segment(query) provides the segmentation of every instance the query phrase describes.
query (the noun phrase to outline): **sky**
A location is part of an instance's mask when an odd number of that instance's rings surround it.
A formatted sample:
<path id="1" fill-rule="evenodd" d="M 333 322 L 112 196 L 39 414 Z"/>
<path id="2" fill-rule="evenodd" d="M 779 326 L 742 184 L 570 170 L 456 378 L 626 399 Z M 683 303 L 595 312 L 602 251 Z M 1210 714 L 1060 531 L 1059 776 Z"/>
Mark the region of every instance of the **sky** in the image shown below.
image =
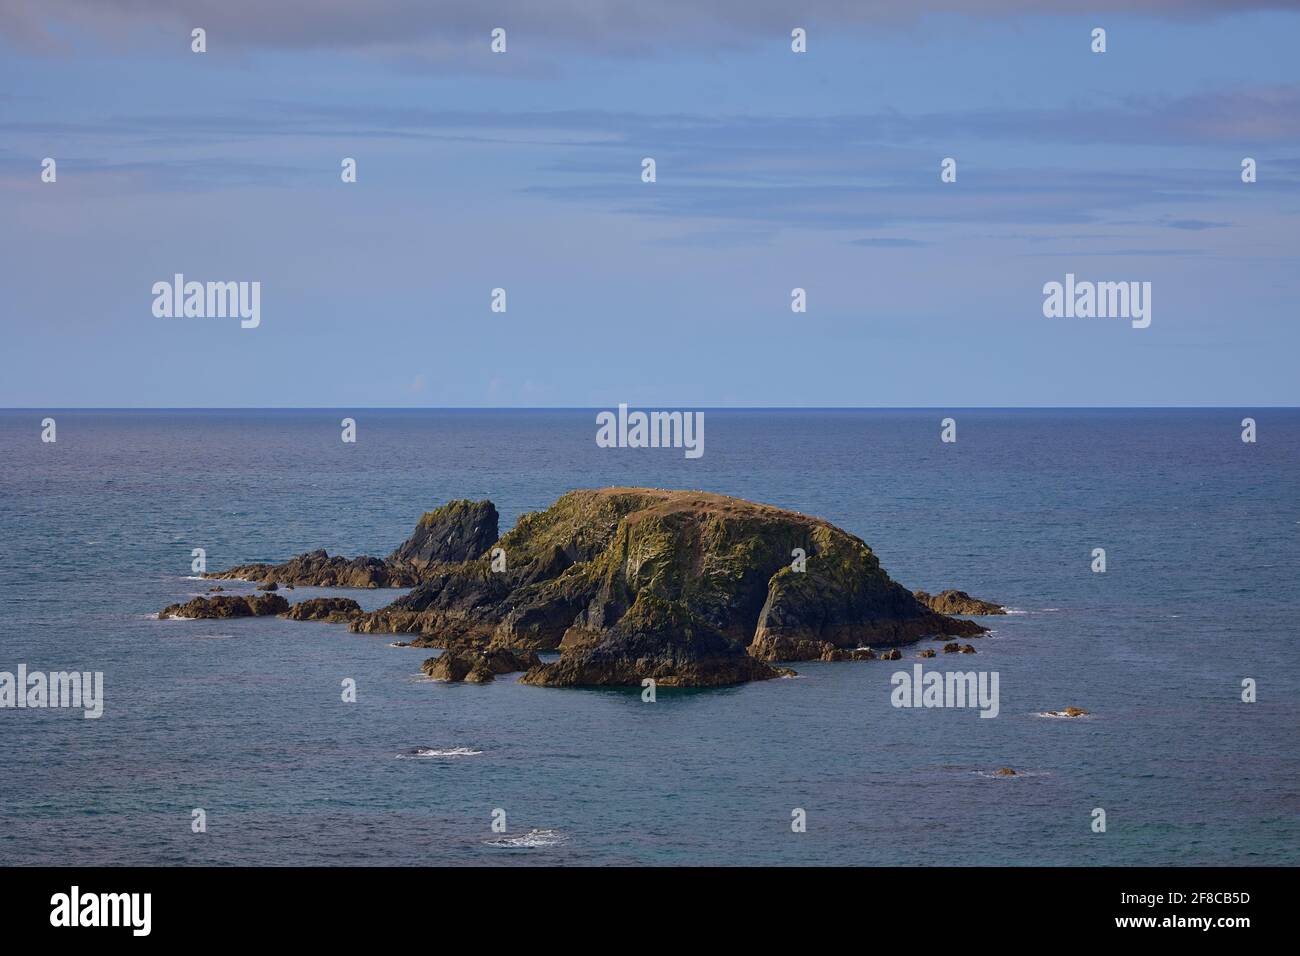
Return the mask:
<path id="1" fill-rule="evenodd" d="M 528 406 L 690 408 L 740 406 L 1295 406 L 1300 396 L 1295 360 L 1300 339 L 1300 3 L 1203 0 L 921 0 L 908 4 L 867 0 L 550 0 L 370 0 L 3 0 L 0 24 L 0 407 L 422 407 Z M 1046 318 L 1043 287 L 1069 274 L 1079 281 L 1151 283 L 1151 325 L 1137 329 L 1125 318 Z M 154 282 L 259 281 L 261 322 L 154 315 Z M 793 28 L 807 30 L 807 53 L 791 51 Z M 941 182 L 941 160 L 956 159 L 956 182 Z M 207 52 L 191 52 L 193 28 L 206 30 Z M 343 158 L 356 159 L 357 182 L 341 181 Z M 792 312 L 792 289 L 806 289 L 807 312 Z M 1256 160 L 1257 182 L 1241 182 L 1244 157 Z M 506 30 L 506 53 L 490 49 L 495 27 Z M 491 311 L 494 288 L 506 289 L 506 312 Z M 1106 29 L 1106 52 L 1091 51 L 1095 27 Z M 642 182 L 643 158 L 655 159 L 656 182 Z M 57 161 L 55 182 L 41 181 L 45 157 Z"/>

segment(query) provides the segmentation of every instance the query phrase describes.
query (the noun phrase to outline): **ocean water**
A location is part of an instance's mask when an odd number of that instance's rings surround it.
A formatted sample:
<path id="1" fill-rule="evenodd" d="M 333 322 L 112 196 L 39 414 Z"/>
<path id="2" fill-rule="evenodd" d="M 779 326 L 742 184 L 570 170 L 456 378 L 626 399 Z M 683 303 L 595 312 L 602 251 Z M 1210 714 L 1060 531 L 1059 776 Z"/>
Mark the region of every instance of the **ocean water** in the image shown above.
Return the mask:
<path id="1" fill-rule="evenodd" d="M 1300 671 L 1295 662 L 1300 554 L 1300 414 L 1298 410 L 707 411 L 705 457 L 687 461 L 680 450 L 597 449 L 593 411 L 0 411 L 0 669 L 103 671 L 106 709 L 98 721 L 69 710 L 0 710 L 0 864 L 1255 864 L 1300 864 Z M 210 570 L 325 547 L 332 553 L 387 555 L 409 532 L 420 513 L 453 497 L 492 498 L 506 528 L 568 489 L 608 485 L 702 488 L 820 515 L 867 540 L 893 577 L 911 588 L 956 588 L 1015 607 L 969 655 L 925 660 L 926 668 L 997 671 L 1001 713 L 891 707 L 891 674 L 914 664 L 915 647 L 900 662 L 798 663 L 799 677 L 710 691 L 663 691 L 648 705 L 638 691 L 523 687 L 513 674 L 481 687 L 423 681 L 418 667 L 431 651 L 388 647 L 392 636 L 349 635 L 344 626 L 276 620 L 156 621 L 150 615 L 209 586 L 189 579 L 192 548 L 205 548 Z M 371 609 L 402 592 L 299 589 L 286 595 L 349 594 Z M 1092 716 L 1062 721 L 1037 715 L 1072 704 Z M 939 418 L 958 419 L 958 443 L 939 442 Z M 1245 413 L 1259 420 L 1257 444 L 1239 440 Z M 358 419 L 358 443 L 340 442 L 342 416 Z M 57 443 L 39 441 L 44 415 L 57 418 Z M 1107 573 L 1090 571 L 1093 548 L 1106 548 Z M 1240 701 L 1245 677 L 1258 681 L 1258 702 Z M 206 810 L 207 833 L 191 833 L 192 809 Z M 807 833 L 791 832 L 793 809 L 806 810 Z M 357 703 L 341 701 L 343 679 L 356 680 Z M 1106 810 L 1106 832 L 1092 832 L 1093 808 Z M 506 833 L 492 832 L 493 810 L 505 810 Z M 1023 772 L 1008 780 L 987 775 L 1003 765 Z"/>

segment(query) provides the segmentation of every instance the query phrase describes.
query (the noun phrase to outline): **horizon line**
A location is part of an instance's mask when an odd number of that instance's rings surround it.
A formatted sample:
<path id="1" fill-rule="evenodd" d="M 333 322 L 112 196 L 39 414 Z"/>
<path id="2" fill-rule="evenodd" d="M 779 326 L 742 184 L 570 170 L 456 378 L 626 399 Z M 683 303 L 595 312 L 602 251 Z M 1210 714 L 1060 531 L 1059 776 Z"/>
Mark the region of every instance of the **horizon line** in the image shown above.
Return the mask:
<path id="1" fill-rule="evenodd" d="M 823 406 L 709 405 L 669 407 L 665 405 L 645 403 L 625 403 L 631 410 L 723 412 L 768 411 L 778 412 L 799 411 L 815 412 L 896 411 L 1189 411 L 1300 410 L 1300 405 L 1020 405 L 1009 406 L 989 405 L 861 406 L 839 405 Z M 284 405 L 250 406 L 0 406 L 0 413 L 28 412 L 32 413 L 69 412 L 233 412 L 313 411 L 330 412 L 365 411 L 400 412 L 544 412 L 551 411 L 594 412 L 607 411 L 618 406 L 401 406 L 355 405 L 291 406 Z"/>

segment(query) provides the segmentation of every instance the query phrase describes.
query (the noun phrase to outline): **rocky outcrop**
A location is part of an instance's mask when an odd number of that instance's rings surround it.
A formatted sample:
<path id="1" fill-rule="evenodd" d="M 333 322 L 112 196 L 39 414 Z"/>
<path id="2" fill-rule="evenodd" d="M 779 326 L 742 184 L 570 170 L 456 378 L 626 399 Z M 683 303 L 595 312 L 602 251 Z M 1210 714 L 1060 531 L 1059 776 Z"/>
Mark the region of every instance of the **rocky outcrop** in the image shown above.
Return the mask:
<path id="1" fill-rule="evenodd" d="M 490 501 L 474 502 L 460 500 L 451 502 L 422 516 L 411 536 L 387 559 L 366 556 L 354 558 L 330 555 L 323 549 L 300 555 L 280 564 L 254 563 L 206 574 L 208 578 L 241 580 L 290 587 L 296 585 L 350 588 L 404 588 L 418 585 L 429 571 L 441 565 L 471 560 L 483 554 L 496 539 L 498 520 L 496 508 Z"/>
<path id="2" fill-rule="evenodd" d="M 524 679 L 527 683 L 565 686 L 631 684 L 650 678 L 664 686 L 711 686 L 779 676 L 771 661 L 867 659 L 866 645 L 906 644 L 927 635 L 973 636 L 985 630 L 980 625 L 933 613 L 888 577 L 864 542 L 821 520 L 764 505 L 707 493 L 628 488 L 570 492 L 545 511 L 527 515 L 496 544 L 505 559 L 505 570 L 494 570 L 490 558 L 436 566 L 411 593 L 351 624 L 358 632 L 411 634 L 419 646 L 488 645 L 532 650 L 559 649 L 562 659 L 533 669 Z"/>
<path id="3" fill-rule="evenodd" d="M 305 621 L 317 621 L 331 623 L 342 623 L 350 621 L 363 613 L 359 604 L 352 598 L 314 598 L 305 600 L 292 606 L 283 616 L 290 620 Z"/>
<path id="4" fill-rule="evenodd" d="M 158 613 L 159 620 L 171 618 L 194 619 L 221 619 L 276 615 L 289 610 L 289 603 L 282 597 L 272 593 L 246 596 L 222 595 L 207 598 L 197 597 L 186 603 L 170 605 Z"/>
<path id="5" fill-rule="evenodd" d="M 391 564 L 374 557 L 347 558 L 329 554 L 323 549 L 298 556 L 282 564 L 257 563 L 237 566 L 220 572 L 210 572 L 206 576 L 212 578 L 324 587 L 359 588 L 411 587 L 419 583 L 420 575 L 414 568 Z"/>
<path id="6" fill-rule="evenodd" d="M 973 598 L 964 591 L 949 589 L 933 595 L 923 591 L 914 591 L 914 597 L 931 610 L 946 615 L 966 615 L 970 616 L 1003 615 L 1007 613 L 1003 606 Z"/>
<path id="7" fill-rule="evenodd" d="M 461 681 L 480 683 L 492 680 L 499 674 L 528 670 L 541 662 L 534 651 L 517 652 L 506 648 L 489 648 L 459 647 L 446 650 L 440 656 L 427 659 L 422 666 L 422 671 L 432 679 L 456 682 Z"/>
<path id="8" fill-rule="evenodd" d="M 248 565 L 211 575 L 269 582 L 363 587 L 410 586 L 411 591 L 380 610 L 359 614 L 350 608 L 295 611 L 294 619 L 348 619 L 353 632 L 409 635 L 412 646 L 447 648 L 447 653 L 425 665 L 447 680 L 489 679 L 504 666 L 528 659 L 525 683 L 550 686 L 638 686 L 647 678 L 662 686 L 719 686 L 792 674 L 777 661 L 901 659 L 897 646 L 929 637 L 975 637 L 987 630 L 979 624 L 934 611 L 889 577 L 864 541 L 818 518 L 707 492 L 630 488 L 571 491 L 544 511 L 524 515 L 509 533 L 496 540 L 498 514 L 491 502 L 455 501 L 422 517 L 411 537 L 386 559 L 332 557 L 320 550 L 280 565 Z M 529 655 L 538 650 L 559 650 L 560 659 L 544 664 Z"/>
<path id="9" fill-rule="evenodd" d="M 391 563 L 408 565 L 419 570 L 426 570 L 435 565 L 473 560 L 485 554 L 497 540 L 499 516 L 494 504 L 487 500 L 476 502 L 465 500 L 456 500 L 423 515 L 417 523 L 415 532 L 386 559 Z"/>
<path id="10" fill-rule="evenodd" d="M 875 659 L 877 654 L 870 648 L 841 649 L 828 644 L 819 660 L 827 662 L 846 661 L 862 661 Z"/>

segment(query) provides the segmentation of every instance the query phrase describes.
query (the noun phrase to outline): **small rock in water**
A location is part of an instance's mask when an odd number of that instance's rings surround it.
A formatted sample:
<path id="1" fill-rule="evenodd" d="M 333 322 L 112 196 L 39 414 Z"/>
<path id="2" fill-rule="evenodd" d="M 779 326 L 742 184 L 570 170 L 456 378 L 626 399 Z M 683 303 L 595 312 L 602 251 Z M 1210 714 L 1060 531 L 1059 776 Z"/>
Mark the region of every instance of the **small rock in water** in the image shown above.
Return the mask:
<path id="1" fill-rule="evenodd" d="M 1053 716 L 1062 716 L 1071 718 L 1088 715 L 1090 712 L 1084 709 L 1072 706 L 1069 706 L 1060 711 L 1052 711 L 1048 713 Z"/>
<path id="2" fill-rule="evenodd" d="M 957 642 L 949 642 L 943 648 L 944 653 L 956 653 L 961 651 L 961 645 Z"/>
<path id="3" fill-rule="evenodd" d="M 918 656 L 922 658 L 932 658 L 936 656 L 936 652 L 931 648 L 926 648 L 920 652 Z"/>
<path id="4" fill-rule="evenodd" d="M 1014 769 L 1007 767 L 1002 767 L 995 772 L 995 776 L 1015 776 L 1019 774 Z"/>
<path id="5" fill-rule="evenodd" d="M 972 654 L 977 653 L 975 649 L 972 644 L 967 644 L 960 647 L 960 652 L 964 654 Z"/>
<path id="6" fill-rule="evenodd" d="M 257 586 L 256 591 L 273 592 L 278 590 L 278 585 L 274 582 L 271 582 Z"/>

